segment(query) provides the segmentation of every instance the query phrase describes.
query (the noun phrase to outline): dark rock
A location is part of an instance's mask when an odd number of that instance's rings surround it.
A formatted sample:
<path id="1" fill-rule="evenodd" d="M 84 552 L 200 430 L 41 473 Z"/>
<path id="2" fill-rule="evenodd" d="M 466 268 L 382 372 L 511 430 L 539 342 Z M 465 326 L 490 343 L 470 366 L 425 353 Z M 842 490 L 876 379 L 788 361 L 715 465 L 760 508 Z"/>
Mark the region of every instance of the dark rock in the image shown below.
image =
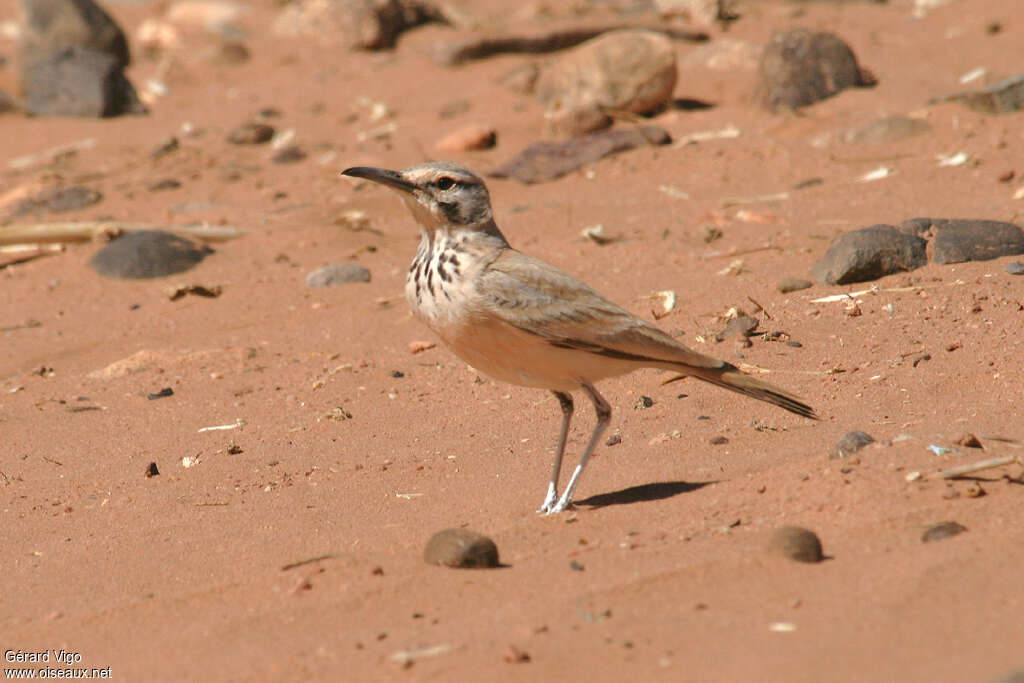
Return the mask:
<path id="1" fill-rule="evenodd" d="M 71 46 L 48 54 L 25 69 L 22 84 L 25 95 L 25 111 L 34 116 L 108 117 L 129 113 L 143 113 L 147 110 L 140 102 L 134 89 L 123 73 L 122 67 L 114 56 L 85 47 Z"/>
<path id="2" fill-rule="evenodd" d="M 73 185 L 74 186 L 54 187 L 46 188 L 34 196 L 20 200 L 11 209 L 9 217 L 18 217 L 36 213 L 74 211 L 99 203 L 103 197 L 101 193 L 88 187 Z"/>
<path id="3" fill-rule="evenodd" d="M 166 276 L 186 271 L 202 261 L 213 250 L 206 246 L 200 246 L 171 233 L 160 231 L 140 231 L 127 233 L 96 252 L 88 265 L 105 277 L 131 279 L 146 279 Z"/>
<path id="4" fill-rule="evenodd" d="M 147 394 L 147 400 L 156 400 L 158 399 L 172 396 L 175 393 L 171 387 L 165 387 L 157 392 Z"/>
<path id="5" fill-rule="evenodd" d="M 306 279 L 307 286 L 314 287 L 326 287 L 351 282 L 369 282 L 371 278 L 371 272 L 364 267 L 354 263 L 342 263 L 327 266 L 311 272 Z"/>
<path id="6" fill-rule="evenodd" d="M 641 395 L 637 400 L 634 405 L 634 409 L 646 409 L 651 407 L 654 405 L 654 401 L 650 396 Z"/>
<path id="7" fill-rule="evenodd" d="M 843 234 L 836 239 L 812 269 L 812 275 L 820 282 L 831 285 L 867 281 L 895 273 L 913 270 L 926 264 L 927 260 L 925 239 L 904 233 L 889 225 L 876 225 Z"/>
<path id="8" fill-rule="evenodd" d="M 1010 263 L 1005 267 L 1005 271 L 1010 274 L 1015 275 L 1020 275 L 1024 274 L 1024 263 L 1016 261 Z"/>
<path id="9" fill-rule="evenodd" d="M 875 443 L 875 439 L 866 433 L 859 431 L 853 431 L 846 434 L 838 440 L 836 444 L 829 453 L 829 459 L 833 459 L 844 458 L 851 455 L 871 443 Z"/>
<path id="10" fill-rule="evenodd" d="M 970 448 L 983 448 L 982 444 L 978 438 L 974 434 L 968 433 L 962 433 L 956 437 L 953 441 L 954 444 Z"/>
<path id="11" fill-rule="evenodd" d="M 145 473 L 145 477 L 149 478 L 160 475 L 157 464 L 155 462 L 151 462 L 146 468 Z"/>
<path id="12" fill-rule="evenodd" d="M 838 37 L 829 33 L 815 33 L 805 29 L 793 29 L 774 35 L 763 51 L 759 69 L 760 80 L 755 97 L 764 107 L 773 111 L 784 109 L 793 110 L 830 97 L 849 87 L 875 85 L 874 77 L 859 68 L 854 52 Z"/>
<path id="13" fill-rule="evenodd" d="M 47 59 L 50 54 L 71 47 L 86 48 L 112 57 L 117 68 L 125 68 L 130 62 L 128 43 L 122 30 L 106 12 L 91 0 L 24 0 L 21 4 L 25 11 L 25 20 L 18 47 L 18 61 L 22 86 L 26 83 L 25 73 L 38 62 Z"/>
<path id="14" fill-rule="evenodd" d="M 945 539 L 967 531 L 966 527 L 954 521 L 947 521 L 932 526 L 923 532 L 922 537 L 922 542 L 930 542 Z"/>
<path id="15" fill-rule="evenodd" d="M 713 437 L 709 440 L 709 444 L 714 445 L 724 445 L 728 443 L 728 439 L 723 436 L 720 435 Z"/>
<path id="16" fill-rule="evenodd" d="M 466 529 L 456 528 L 439 531 L 434 534 L 429 541 L 424 552 L 424 559 L 427 563 L 442 565 L 455 568 L 491 568 L 499 566 L 498 548 L 491 539 L 483 535 Z"/>
<path id="17" fill-rule="evenodd" d="M 843 138 L 847 144 L 867 144 L 895 142 L 932 131 L 932 126 L 924 120 L 895 115 L 882 118 L 856 129 L 848 131 Z"/>
<path id="18" fill-rule="evenodd" d="M 933 220 L 931 225 L 934 230 L 933 246 L 933 262 L 941 264 L 989 260 L 1005 256 L 1024 254 L 1024 232 L 1014 224 L 988 220 Z"/>
<path id="19" fill-rule="evenodd" d="M 148 186 L 149 191 L 154 192 L 178 189 L 182 187 L 182 183 L 175 179 L 168 178 L 153 183 Z"/>
<path id="20" fill-rule="evenodd" d="M 247 145 L 262 144 L 269 141 L 273 138 L 275 131 L 273 127 L 267 124 L 255 122 L 247 122 L 235 127 L 229 132 L 227 139 L 229 143 L 237 145 Z"/>
<path id="21" fill-rule="evenodd" d="M 280 34 L 312 36 L 324 42 L 340 41 L 351 49 L 376 50 L 394 48 L 399 34 L 411 28 L 431 21 L 444 22 L 444 15 L 432 5 L 415 0 L 297 0 L 286 5 L 275 23 L 275 30 Z"/>
<path id="22" fill-rule="evenodd" d="M 787 277 L 778 281 L 777 288 L 780 293 L 788 293 L 809 288 L 812 286 L 813 282 L 800 278 Z"/>
<path id="23" fill-rule="evenodd" d="M 1020 74 L 982 89 L 939 98 L 934 102 L 957 101 L 971 109 L 982 113 L 993 114 L 998 114 L 1017 111 L 1024 108 L 1024 74 Z"/>
<path id="24" fill-rule="evenodd" d="M 747 338 L 753 335 L 759 324 L 758 320 L 750 316 L 743 315 L 730 319 L 727 323 L 725 328 L 715 336 L 716 341 L 721 342 L 729 338 Z"/>
<path id="25" fill-rule="evenodd" d="M 1008 672 L 988 680 L 987 683 L 1024 683 L 1024 669 L 1020 669 Z"/>
<path id="26" fill-rule="evenodd" d="M 306 152 L 296 145 L 288 145 L 279 150 L 272 156 L 271 160 L 275 163 L 281 164 L 292 163 L 296 163 L 306 159 L 308 155 Z"/>
<path id="27" fill-rule="evenodd" d="M 556 179 L 572 171 L 609 155 L 647 145 L 663 145 L 672 142 L 669 134 L 659 127 L 643 126 L 619 130 L 615 129 L 569 138 L 563 142 L 538 141 L 530 145 L 515 157 L 492 171 L 490 175 L 501 178 L 511 177 L 527 184 L 544 182 Z"/>
<path id="28" fill-rule="evenodd" d="M 814 563 L 821 562 L 824 558 L 820 540 L 814 532 L 805 528 L 793 526 L 783 526 L 776 530 L 770 538 L 769 545 L 771 551 L 789 559 L 806 563 Z"/>

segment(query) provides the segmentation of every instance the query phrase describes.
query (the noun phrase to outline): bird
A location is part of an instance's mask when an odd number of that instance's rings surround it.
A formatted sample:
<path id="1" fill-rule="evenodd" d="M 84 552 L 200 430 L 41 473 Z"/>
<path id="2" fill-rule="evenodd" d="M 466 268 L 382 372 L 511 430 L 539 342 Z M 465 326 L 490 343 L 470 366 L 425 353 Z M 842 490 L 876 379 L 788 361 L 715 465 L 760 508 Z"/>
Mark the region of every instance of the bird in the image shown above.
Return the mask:
<path id="1" fill-rule="evenodd" d="M 594 386 L 598 381 L 648 367 L 676 372 L 670 381 L 690 377 L 776 405 L 805 418 L 818 419 L 817 412 L 796 395 L 747 374 L 730 363 L 693 351 L 653 324 L 630 313 L 579 280 L 556 267 L 513 248 L 495 222 L 489 192 L 481 176 L 455 162 L 435 161 L 412 166 L 401 171 L 361 166 L 342 170 L 342 175 L 371 181 L 396 191 L 420 227 L 421 239 L 405 281 L 405 294 L 413 315 L 434 331 L 453 353 L 478 371 L 504 382 L 551 391 L 560 404 L 562 416 L 550 481 L 538 513 L 553 514 L 570 508 L 582 474 L 611 419 L 611 406 Z M 574 407 L 572 392 L 581 391 L 592 403 L 598 417 L 592 434 L 563 492 L 559 496 L 559 479 Z"/>

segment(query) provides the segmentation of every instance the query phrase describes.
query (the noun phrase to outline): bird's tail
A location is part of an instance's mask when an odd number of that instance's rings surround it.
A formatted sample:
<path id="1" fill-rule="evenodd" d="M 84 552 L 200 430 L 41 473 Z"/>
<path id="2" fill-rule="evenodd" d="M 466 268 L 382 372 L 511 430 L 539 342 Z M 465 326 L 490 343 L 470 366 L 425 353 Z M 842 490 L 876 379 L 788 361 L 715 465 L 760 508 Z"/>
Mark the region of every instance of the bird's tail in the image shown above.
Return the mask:
<path id="1" fill-rule="evenodd" d="M 680 374 L 662 383 L 667 384 L 690 376 L 715 385 L 780 407 L 790 412 L 812 419 L 820 419 L 814 409 L 805 403 L 796 395 L 747 374 L 729 364 L 725 364 L 726 367 L 696 371 L 689 367 L 686 374 Z"/>

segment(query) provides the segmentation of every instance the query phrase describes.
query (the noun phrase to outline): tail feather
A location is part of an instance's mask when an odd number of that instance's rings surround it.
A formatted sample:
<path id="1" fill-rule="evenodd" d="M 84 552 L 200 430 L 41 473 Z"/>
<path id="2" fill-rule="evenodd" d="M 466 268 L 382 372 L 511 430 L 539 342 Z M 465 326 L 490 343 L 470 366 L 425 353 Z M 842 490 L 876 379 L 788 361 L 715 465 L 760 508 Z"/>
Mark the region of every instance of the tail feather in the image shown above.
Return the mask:
<path id="1" fill-rule="evenodd" d="M 667 380 L 665 384 L 690 376 L 717 386 L 775 405 L 795 414 L 811 419 L 820 419 L 815 410 L 793 394 L 745 373 L 728 364 L 725 368 L 719 370 L 696 372 L 691 371 Z"/>

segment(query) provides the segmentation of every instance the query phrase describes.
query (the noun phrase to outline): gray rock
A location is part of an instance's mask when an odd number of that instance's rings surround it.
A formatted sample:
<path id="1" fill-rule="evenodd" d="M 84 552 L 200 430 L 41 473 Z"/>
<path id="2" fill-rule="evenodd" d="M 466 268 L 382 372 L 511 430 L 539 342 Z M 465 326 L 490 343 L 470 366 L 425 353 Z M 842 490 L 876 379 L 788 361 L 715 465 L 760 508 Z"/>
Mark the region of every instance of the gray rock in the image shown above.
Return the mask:
<path id="1" fill-rule="evenodd" d="M 836 238 L 825 253 L 812 269 L 813 277 L 824 284 L 835 285 L 873 280 L 891 274 L 913 270 L 926 264 L 927 260 L 925 240 L 915 235 L 904 233 L 889 225 L 876 225 L 846 233 Z"/>
<path id="2" fill-rule="evenodd" d="M 924 120 L 895 115 L 882 118 L 860 127 L 849 131 L 844 136 L 845 142 L 849 144 L 864 144 L 887 143 L 902 140 L 932 131 L 932 126 Z"/>
<path id="3" fill-rule="evenodd" d="M 1005 267 L 1005 271 L 1010 274 L 1015 275 L 1024 275 L 1024 263 L 1017 261 L 1015 261 L 1010 263 Z"/>
<path id="4" fill-rule="evenodd" d="M 989 679 L 987 683 L 1024 683 L 1024 669 L 1017 669 L 998 676 L 994 678 Z"/>
<path id="5" fill-rule="evenodd" d="M 772 535 L 769 542 L 769 547 L 772 552 L 792 560 L 807 563 L 814 563 L 821 562 L 824 558 L 820 540 L 814 532 L 806 528 L 793 526 L 783 526 L 776 530 Z"/>
<path id="6" fill-rule="evenodd" d="M 847 457 L 860 450 L 869 444 L 875 442 L 875 439 L 866 433 L 861 431 L 852 431 L 840 438 L 829 454 L 829 459 L 837 459 Z"/>
<path id="7" fill-rule="evenodd" d="M 274 163 L 282 164 L 295 163 L 305 160 L 308 155 L 302 148 L 297 145 L 287 145 L 274 153 L 271 159 Z"/>
<path id="8" fill-rule="evenodd" d="M 491 568 L 499 566 L 498 550 L 495 543 L 488 537 L 466 529 L 455 528 L 439 531 L 431 537 L 424 551 L 424 560 L 428 563 L 457 568 Z"/>
<path id="9" fill-rule="evenodd" d="M 760 79 L 755 96 L 762 106 L 772 111 L 797 109 L 830 97 L 847 88 L 874 85 L 875 81 L 871 74 L 860 68 L 853 52 L 846 43 L 832 33 L 816 33 L 806 29 L 793 29 L 775 34 L 763 50 L 759 68 Z"/>
<path id="10" fill-rule="evenodd" d="M 799 278 L 787 277 L 778 281 L 777 288 L 780 293 L 788 293 L 805 289 L 810 288 L 813 283 L 807 280 Z"/>
<path id="11" fill-rule="evenodd" d="M 306 285 L 312 287 L 327 287 L 352 282 L 368 282 L 372 279 L 370 271 L 364 267 L 353 263 L 342 263 L 329 265 L 312 272 L 306 277 Z"/>
<path id="12" fill-rule="evenodd" d="M 671 142 L 670 136 L 663 129 L 651 126 L 645 126 L 625 129 L 604 131 L 573 137 L 563 142 L 540 141 L 530 145 L 515 157 L 492 171 L 490 175 L 501 178 L 511 177 L 528 184 L 550 181 L 606 156 L 646 145 L 663 145 Z"/>
<path id="13" fill-rule="evenodd" d="M 97 118 L 115 116 L 128 113 L 143 113 L 147 110 L 140 102 L 134 89 L 125 76 L 117 57 L 87 47 L 71 46 L 50 53 L 32 63 L 24 72 L 22 86 L 25 93 L 25 111 L 34 116 L 63 116 Z"/>
<path id="14" fill-rule="evenodd" d="M 671 41 L 663 34 L 641 30 L 620 30 L 607 33 L 584 43 L 557 58 L 541 72 L 536 84 L 536 97 L 546 107 L 545 115 L 557 132 L 573 135 L 589 132 L 609 126 L 612 121 L 603 110 L 608 109 L 647 114 L 666 106 L 671 100 L 677 77 L 675 53 Z"/>
<path id="15" fill-rule="evenodd" d="M 1024 254 L 1024 230 L 1013 224 L 999 221 L 967 219 L 939 219 L 915 218 L 903 222 L 900 228 L 908 234 L 931 236 L 934 262 L 941 264 L 989 260 L 1005 256 Z"/>
<path id="16" fill-rule="evenodd" d="M 982 113 L 993 114 L 998 114 L 1017 111 L 1024 108 L 1024 74 L 1023 73 L 982 89 L 939 98 L 935 101 L 958 101 L 971 109 Z"/>
<path id="17" fill-rule="evenodd" d="M 162 231 L 140 231 L 127 233 L 96 252 L 88 265 L 105 277 L 129 279 L 148 279 L 180 273 L 189 270 L 214 251 L 206 246 L 199 246 L 174 234 Z"/>
<path id="18" fill-rule="evenodd" d="M 46 188 L 35 195 L 21 200 L 12 207 L 8 217 L 13 218 L 37 213 L 75 211 L 99 203 L 104 196 L 98 191 L 81 185 L 66 186 Z"/>
<path id="19" fill-rule="evenodd" d="M 25 12 L 25 19 L 18 45 L 18 59 L 21 81 L 25 84 L 25 71 L 39 61 L 47 59 L 50 54 L 71 47 L 87 48 L 113 57 L 117 67 L 123 68 L 129 64 L 130 58 L 127 40 L 122 30 L 104 10 L 91 0 L 23 0 L 21 4 Z"/>
<path id="20" fill-rule="evenodd" d="M 947 521 L 934 525 L 925 530 L 922 535 L 922 541 L 927 543 L 948 538 L 967 531 L 966 527 L 954 521 Z"/>
<path id="21" fill-rule="evenodd" d="M 313 37 L 324 43 L 340 42 L 351 49 L 376 50 L 394 48 L 399 34 L 411 28 L 432 21 L 446 21 L 440 11 L 427 3 L 416 0 L 297 0 L 286 5 L 275 22 L 275 31 L 283 35 Z"/>
<path id="22" fill-rule="evenodd" d="M 128 44 L 123 32 L 110 16 L 91 0 L 33 0 L 21 3 L 25 9 L 25 22 L 18 46 L 18 70 L 27 113 L 39 116 L 62 116 L 101 117 L 146 111 L 123 72 L 130 60 Z"/>

